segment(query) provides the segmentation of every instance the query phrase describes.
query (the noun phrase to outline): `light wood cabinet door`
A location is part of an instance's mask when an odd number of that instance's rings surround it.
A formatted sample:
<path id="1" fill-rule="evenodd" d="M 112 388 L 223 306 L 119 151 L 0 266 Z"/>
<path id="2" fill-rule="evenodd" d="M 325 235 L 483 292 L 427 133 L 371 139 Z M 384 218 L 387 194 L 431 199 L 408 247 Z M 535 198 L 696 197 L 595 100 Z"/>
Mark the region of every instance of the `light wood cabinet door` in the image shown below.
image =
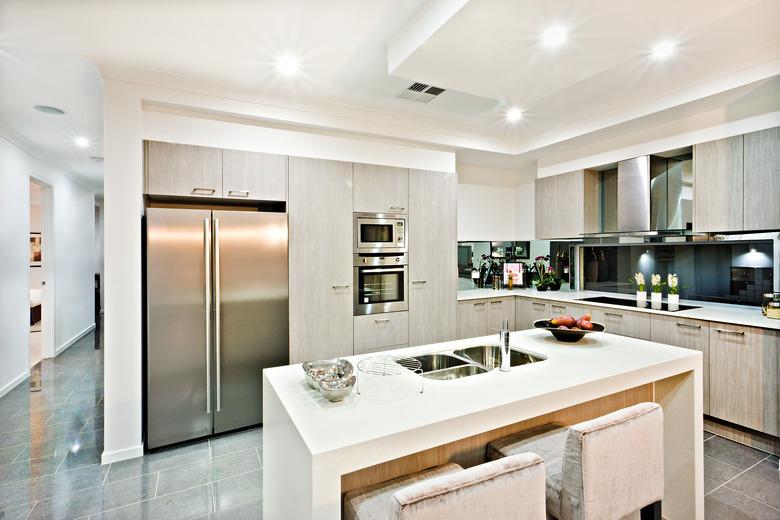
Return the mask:
<path id="1" fill-rule="evenodd" d="M 222 150 L 217 148 L 151 141 L 145 141 L 146 193 L 156 195 L 222 197 Z"/>
<path id="2" fill-rule="evenodd" d="M 509 324 L 509 331 L 517 330 L 515 327 L 515 297 L 506 297 L 504 298 L 496 298 L 488 300 L 488 333 L 494 332 L 501 329 L 503 321 L 507 320 Z"/>
<path id="3" fill-rule="evenodd" d="M 354 354 L 364 354 L 394 348 L 400 348 L 408 345 L 408 312 L 395 312 L 360 316 L 355 316 L 354 321 Z"/>
<path id="4" fill-rule="evenodd" d="M 224 197 L 242 199 L 274 201 L 287 201 L 287 176 L 288 156 L 233 150 L 223 150 L 223 189 Z"/>
<path id="5" fill-rule="evenodd" d="M 515 324 L 516 330 L 524 330 L 533 328 L 533 322 L 540 319 L 549 319 L 551 316 L 549 303 L 543 300 L 539 300 L 522 298 L 515 301 L 516 313 L 516 317 Z"/>
<path id="6" fill-rule="evenodd" d="M 354 163 L 354 211 L 359 212 L 394 213 L 409 213 L 409 169 L 402 168 Z"/>
<path id="7" fill-rule="evenodd" d="M 485 336 L 489 334 L 489 329 L 488 325 L 489 321 L 488 314 L 489 313 L 488 300 L 466 300 L 458 302 L 457 308 L 457 338 L 462 339 Z"/>
<path id="8" fill-rule="evenodd" d="M 305 361 L 353 355 L 353 343 L 352 240 L 352 163 L 292 157 L 289 162 L 289 201 L 288 205 L 289 247 L 290 362 L 296 364 Z"/>
<path id="9" fill-rule="evenodd" d="M 780 126 L 768 129 L 750 133 L 744 135 L 744 230 L 774 230 L 780 228 Z"/>
<path id="10" fill-rule="evenodd" d="M 564 302 L 550 301 L 550 313 L 549 318 L 561 315 L 570 315 L 576 319 L 578 319 L 587 312 L 590 312 L 589 309 L 581 305 Z"/>
<path id="11" fill-rule="evenodd" d="M 408 227 L 409 249 L 409 342 L 410 346 L 448 341 L 456 338 L 457 296 L 456 175 L 451 173 L 411 170 L 409 177 L 409 220 Z"/>
<path id="12" fill-rule="evenodd" d="M 703 353 L 703 405 L 705 414 L 710 415 L 709 352 L 709 322 L 654 314 L 651 317 L 651 341 L 699 351 Z"/>
<path id="13" fill-rule="evenodd" d="M 780 393 L 780 333 L 775 331 L 720 323 L 710 323 L 709 333 L 710 361 L 710 414 L 715 417 L 775 436 L 780 435 L 780 411 L 779 407 Z"/>
<path id="14" fill-rule="evenodd" d="M 593 321 L 603 324 L 605 327 L 605 332 L 615 334 L 646 340 L 650 340 L 651 334 L 651 320 L 649 314 L 618 309 L 611 309 L 599 307 L 593 307 L 592 314 Z"/>
<path id="15" fill-rule="evenodd" d="M 743 209 L 744 190 L 743 181 L 743 135 L 713 141 L 694 145 L 694 166 L 693 225 L 695 231 L 714 232 L 739 231 L 743 229 L 744 216 Z"/>
<path id="16" fill-rule="evenodd" d="M 537 239 L 577 238 L 584 233 L 599 232 L 599 173 L 591 170 L 578 170 L 571 172 L 535 180 L 535 233 Z"/>

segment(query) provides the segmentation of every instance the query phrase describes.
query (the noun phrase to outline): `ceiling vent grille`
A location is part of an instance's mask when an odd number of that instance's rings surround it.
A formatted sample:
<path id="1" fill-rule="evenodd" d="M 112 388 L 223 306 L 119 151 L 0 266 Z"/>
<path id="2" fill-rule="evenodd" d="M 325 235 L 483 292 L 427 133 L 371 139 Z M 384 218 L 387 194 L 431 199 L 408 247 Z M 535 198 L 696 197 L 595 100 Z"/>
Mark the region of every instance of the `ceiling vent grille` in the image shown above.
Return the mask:
<path id="1" fill-rule="evenodd" d="M 413 101 L 424 103 L 428 103 L 445 91 L 445 89 L 417 82 L 415 82 L 399 93 L 397 97 Z"/>

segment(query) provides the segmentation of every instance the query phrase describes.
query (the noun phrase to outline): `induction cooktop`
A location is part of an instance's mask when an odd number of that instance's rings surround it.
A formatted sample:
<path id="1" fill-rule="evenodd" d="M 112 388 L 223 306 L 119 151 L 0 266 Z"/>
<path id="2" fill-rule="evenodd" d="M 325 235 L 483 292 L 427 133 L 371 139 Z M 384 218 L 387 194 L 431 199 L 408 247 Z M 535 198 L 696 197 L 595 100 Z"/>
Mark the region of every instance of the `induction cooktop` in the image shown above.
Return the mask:
<path id="1" fill-rule="evenodd" d="M 592 297 L 578 298 L 578 300 L 591 302 L 625 306 L 628 307 L 653 309 L 673 312 L 701 308 L 698 306 L 685 305 L 680 304 L 670 308 L 667 302 L 653 303 L 648 299 L 643 304 L 635 299 L 620 298 L 604 296 L 596 296 Z"/>

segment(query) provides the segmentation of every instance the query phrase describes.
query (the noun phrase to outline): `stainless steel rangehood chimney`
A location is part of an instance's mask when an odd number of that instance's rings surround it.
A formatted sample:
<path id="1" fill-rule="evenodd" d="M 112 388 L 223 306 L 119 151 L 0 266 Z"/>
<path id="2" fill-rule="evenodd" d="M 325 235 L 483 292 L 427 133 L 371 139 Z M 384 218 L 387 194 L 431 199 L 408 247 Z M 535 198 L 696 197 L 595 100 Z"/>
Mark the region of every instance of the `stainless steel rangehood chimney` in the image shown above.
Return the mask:
<path id="1" fill-rule="evenodd" d="M 652 155 L 639 157 L 618 162 L 617 169 L 602 171 L 601 188 L 602 232 L 599 236 L 652 235 L 664 233 L 679 233 L 691 229 L 692 215 L 692 161 L 690 155 L 670 158 Z"/>

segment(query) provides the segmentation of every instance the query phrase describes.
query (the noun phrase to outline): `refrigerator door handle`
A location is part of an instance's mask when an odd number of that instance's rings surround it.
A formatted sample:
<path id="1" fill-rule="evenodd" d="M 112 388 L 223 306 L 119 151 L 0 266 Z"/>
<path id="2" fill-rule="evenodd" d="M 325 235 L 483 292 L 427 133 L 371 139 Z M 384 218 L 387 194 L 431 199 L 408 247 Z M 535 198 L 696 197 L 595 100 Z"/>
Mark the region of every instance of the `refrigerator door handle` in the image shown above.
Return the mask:
<path id="1" fill-rule="evenodd" d="M 221 412 L 221 347 L 220 349 L 221 323 L 220 276 L 220 236 L 219 219 L 215 218 L 214 221 L 214 282 L 215 304 L 215 352 L 216 374 L 216 411 Z"/>
<path id="2" fill-rule="evenodd" d="M 206 362 L 206 413 L 211 414 L 211 354 L 210 350 L 211 320 L 211 278 L 210 274 L 211 262 L 211 228 L 210 219 L 204 219 L 204 261 L 205 293 L 205 340 Z"/>

